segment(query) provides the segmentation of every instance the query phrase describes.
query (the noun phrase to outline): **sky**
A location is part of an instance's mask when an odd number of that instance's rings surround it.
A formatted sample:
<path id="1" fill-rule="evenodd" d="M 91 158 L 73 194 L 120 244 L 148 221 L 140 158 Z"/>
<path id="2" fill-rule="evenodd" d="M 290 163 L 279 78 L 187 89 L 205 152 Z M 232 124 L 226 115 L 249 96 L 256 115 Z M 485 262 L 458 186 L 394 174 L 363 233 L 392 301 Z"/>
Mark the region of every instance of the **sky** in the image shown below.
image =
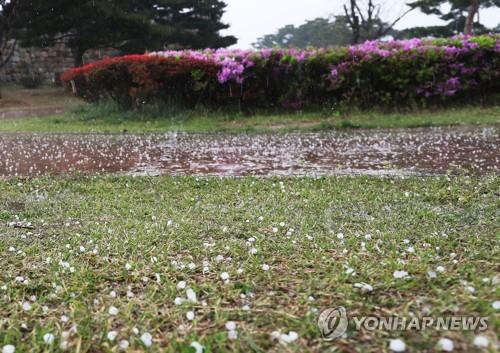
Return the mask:
<path id="1" fill-rule="evenodd" d="M 319 17 L 327 17 L 334 14 L 341 14 L 344 0 L 223 0 L 228 4 L 227 11 L 223 20 L 232 27 L 224 32 L 224 34 L 232 34 L 240 40 L 234 47 L 241 48 L 250 48 L 252 43 L 264 35 L 274 33 L 280 28 L 288 24 L 301 25 L 307 20 Z M 395 28 L 400 29 L 417 26 L 438 25 L 442 22 L 434 16 L 426 15 L 420 12 L 415 11 L 406 16 Z M 392 21 L 405 11 L 405 4 L 408 0 L 385 0 L 386 5 L 382 11 L 383 19 L 388 22 Z M 500 9 L 495 7 L 490 9 L 482 9 L 480 13 L 481 23 L 491 27 L 496 26 L 500 21 Z"/>

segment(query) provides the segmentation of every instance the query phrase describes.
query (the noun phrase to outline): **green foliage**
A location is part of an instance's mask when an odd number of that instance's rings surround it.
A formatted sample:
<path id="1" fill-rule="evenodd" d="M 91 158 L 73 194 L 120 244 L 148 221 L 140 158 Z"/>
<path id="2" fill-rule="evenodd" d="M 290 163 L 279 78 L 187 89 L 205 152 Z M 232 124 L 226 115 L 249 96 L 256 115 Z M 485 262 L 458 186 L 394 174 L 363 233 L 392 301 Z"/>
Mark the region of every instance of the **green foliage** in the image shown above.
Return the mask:
<path id="1" fill-rule="evenodd" d="M 344 16 L 338 16 L 332 21 L 325 18 L 318 18 L 308 21 L 304 24 L 297 27 L 293 25 L 288 25 L 279 29 L 276 34 L 270 34 L 258 39 L 257 43 L 254 43 L 254 47 L 259 48 L 288 47 L 305 48 L 313 46 L 316 47 L 325 47 L 345 45 L 350 43 L 352 34 L 350 29 Z"/>
<path id="2" fill-rule="evenodd" d="M 410 38 L 414 36 L 420 37 L 425 36 L 445 37 L 454 34 L 462 33 L 466 25 L 466 21 L 467 15 L 471 8 L 473 1 L 469 0 L 416 0 L 407 4 L 411 7 L 417 8 L 426 14 L 438 16 L 442 20 L 446 22 L 445 26 L 418 27 L 403 31 L 399 34 L 399 38 Z M 478 0 L 479 8 L 500 7 L 500 0 Z M 479 23 L 474 21 L 473 26 L 474 34 L 479 34 L 491 32 L 491 29 L 487 28 Z M 442 5 L 449 5 L 449 11 L 447 7 Z"/>
<path id="3" fill-rule="evenodd" d="M 158 50 L 169 46 L 179 48 L 223 47 L 236 43 L 235 37 L 223 37 L 218 34 L 220 30 L 228 27 L 220 22 L 226 5 L 220 0 L 195 1 L 191 0 L 132 0 L 110 1 L 104 0 L 82 1 L 52 0 L 13 0 L 17 8 L 16 22 L 17 34 L 23 45 L 48 46 L 64 39 L 72 49 L 75 57 L 75 66 L 81 64 L 83 54 L 89 49 L 104 48 L 114 48 L 126 53 L 138 53 L 147 50 Z"/>

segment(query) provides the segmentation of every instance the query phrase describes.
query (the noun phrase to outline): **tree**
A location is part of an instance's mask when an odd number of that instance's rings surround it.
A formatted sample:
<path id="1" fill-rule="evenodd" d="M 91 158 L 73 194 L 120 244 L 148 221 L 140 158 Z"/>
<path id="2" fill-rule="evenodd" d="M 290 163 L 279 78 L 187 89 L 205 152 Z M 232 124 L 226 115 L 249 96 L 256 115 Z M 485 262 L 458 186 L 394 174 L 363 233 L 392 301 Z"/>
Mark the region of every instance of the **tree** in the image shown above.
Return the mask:
<path id="1" fill-rule="evenodd" d="M 14 52 L 17 45 L 17 41 L 14 37 L 13 21 L 15 14 L 15 8 L 12 3 L 7 0 L 0 0 L 0 68 L 7 64 Z"/>
<path id="2" fill-rule="evenodd" d="M 344 6 L 344 13 L 352 32 L 352 44 L 356 44 L 363 40 L 371 40 L 380 38 L 388 35 L 393 34 L 395 25 L 409 13 L 415 9 L 411 7 L 390 23 L 382 21 L 380 14 L 383 6 L 382 3 L 376 3 L 372 0 L 365 1 L 359 0 L 349 0 Z"/>
<path id="3" fill-rule="evenodd" d="M 114 48 L 125 53 L 140 53 L 146 50 L 159 50 L 170 45 L 186 48 L 208 46 L 221 47 L 230 45 L 236 42 L 236 37 L 221 37 L 218 31 L 228 27 L 220 22 L 226 5 L 219 0 L 75 0 L 12 0 L 18 8 L 16 19 L 17 34 L 22 46 L 34 46 L 45 47 L 63 41 L 70 47 L 73 53 L 75 66 L 82 66 L 84 53 L 91 49 Z"/>
<path id="4" fill-rule="evenodd" d="M 260 49 L 264 48 L 283 47 L 307 48 L 308 47 L 324 47 L 344 45 L 350 43 L 351 31 L 344 16 L 337 16 L 332 20 L 325 18 L 318 18 L 308 21 L 304 24 L 297 27 L 293 25 L 288 25 L 279 29 L 276 34 L 270 34 L 258 39 L 258 41 L 252 45 Z"/>
<path id="5" fill-rule="evenodd" d="M 226 47 L 236 43 L 237 39 L 232 36 L 221 36 L 219 31 L 229 28 L 229 25 L 222 23 L 221 19 L 225 11 L 226 5 L 223 1 L 217 0 L 167 0 L 156 6 L 157 13 L 155 17 L 155 22 L 159 24 L 170 28 L 167 34 L 162 39 L 169 47 L 199 49 L 208 47 L 215 48 Z M 155 3 L 161 3 L 158 1 L 152 1 Z"/>
<path id="6" fill-rule="evenodd" d="M 496 6 L 500 6 L 500 0 L 418 0 L 407 4 L 412 8 L 417 8 L 427 14 L 433 14 L 439 16 L 442 20 L 447 22 L 447 25 L 451 28 L 455 28 L 454 32 L 459 33 L 463 31 L 463 33 L 469 35 L 480 32 L 484 27 L 480 25 L 479 20 L 475 22 L 476 17 L 479 17 L 479 12 L 481 8 L 486 8 Z M 451 6 L 449 11 L 443 12 L 442 6 L 446 4 Z"/>

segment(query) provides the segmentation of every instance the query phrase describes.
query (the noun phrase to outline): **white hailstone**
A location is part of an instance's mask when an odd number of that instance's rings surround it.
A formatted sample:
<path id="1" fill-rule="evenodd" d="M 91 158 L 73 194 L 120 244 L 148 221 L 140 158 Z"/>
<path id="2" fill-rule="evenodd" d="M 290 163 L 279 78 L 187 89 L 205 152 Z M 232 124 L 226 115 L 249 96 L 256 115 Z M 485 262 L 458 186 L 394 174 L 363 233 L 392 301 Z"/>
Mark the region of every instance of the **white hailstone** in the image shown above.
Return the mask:
<path id="1" fill-rule="evenodd" d="M 492 303 L 492 305 L 493 309 L 498 310 L 500 310 L 500 301 L 496 301 Z"/>
<path id="2" fill-rule="evenodd" d="M 280 225 L 282 227 L 284 227 L 286 225 L 285 222 L 280 222 L 279 226 Z"/>
<path id="3" fill-rule="evenodd" d="M 184 303 L 184 299 L 179 297 L 176 297 L 174 301 L 175 305 L 182 305 Z"/>
<path id="4" fill-rule="evenodd" d="M 133 333 L 137 335 L 139 334 L 139 329 L 136 327 L 135 326 L 132 330 Z"/>
<path id="5" fill-rule="evenodd" d="M 436 267 L 436 271 L 441 273 L 445 272 L 445 267 L 441 266 L 437 266 L 439 267 Z"/>
<path id="6" fill-rule="evenodd" d="M 200 343 L 195 341 L 190 344 L 190 348 L 191 347 L 195 349 L 195 353 L 203 353 L 204 348 Z"/>
<path id="7" fill-rule="evenodd" d="M 354 287 L 362 290 L 362 292 L 367 292 L 365 293 L 371 292 L 373 291 L 373 287 L 371 285 L 361 282 L 363 283 L 356 283 L 355 282 Z"/>
<path id="8" fill-rule="evenodd" d="M 266 264 L 263 264 L 262 266 L 262 270 L 264 271 L 268 271 L 270 270 L 270 266 Z"/>
<path id="9" fill-rule="evenodd" d="M 343 233 L 339 233 L 338 235 L 337 233 L 337 239 L 341 240 L 344 239 L 344 234 Z"/>
<path id="10" fill-rule="evenodd" d="M 258 253 L 258 250 L 255 248 L 251 248 L 250 250 L 250 254 L 254 255 Z"/>
<path id="11" fill-rule="evenodd" d="M 128 291 L 127 292 L 127 298 L 133 298 L 135 296 L 133 292 L 130 290 Z"/>
<path id="12" fill-rule="evenodd" d="M 403 242 L 405 244 L 409 244 L 410 242 L 410 240 L 406 239 L 404 239 Z"/>
<path id="13" fill-rule="evenodd" d="M 117 295 L 116 291 L 112 291 L 111 290 L 110 295 L 112 298 L 116 298 L 117 296 Z"/>
<path id="14" fill-rule="evenodd" d="M 221 272 L 220 278 L 225 281 L 226 280 L 230 279 L 229 278 L 229 274 L 227 272 L 223 272 L 222 274 Z"/>
<path id="15" fill-rule="evenodd" d="M 128 263 L 126 263 L 125 268 L 128 272 L 129 271 L 132 269 L 132 265 Z"/>
<path id="16" fill-rule="evenodd" d="M 193 270 L 196 268 L 196 264 L 193 263 L 189 263 L 188 265 L 188 269 Z"/>
<path id="17" fill-rule="evenodd" d="M 86 251 L 85 247 L 81 246 L 80 246 L 79 250 L 82 254 L 83 253 Z"/>
<path id="18" fill-rule="evenodd" d="M 190 288 L 186 290 L 186 295 L 188 300 L 194 303 L 198 302 L 197 301 L 197 296 L 195 292 L 195 291 Z"/>
<path id="19" fill-rule="evenodd" d="M 140 337 L 140 339 L 142 342 L 146 347 L 150 347 L 152 344 L 152 340 L 153 338 L 151 334 L 147 332 Z"/>
<path id="20" fill-rule="evenodd" d="M 348 267 L 345 272 L 346 274 L 350 275 L 352 275 L 350 274 L 355 275 L 355 270 L 352 268 Z"/>
<path id="21" fill-rule="evenodd" d="M 195 313 L 193 311 L 189 311 L 186 313 L 186 317 L 189 321 L 193 321 L 195 317 Z"/>
<path id="22" fill-rule="evenodd" d="M 8 252 L 15 252 L 16 251 L 15 247 L 11 246 L 11 248 L 10 246 L 8 250 L 10 251 Z"/>
<path id="23" fill-rule="evenodd" d="M 249 305 L 243 305 L 242 308 L 243 311 L 250 311 L 251 310 Z"/>
<path id="24" fill-rule="evenodd" d="M 277 227 L 273 227 L 272 230 L 273 233 L 277 233 L 278 232 L 278 228 Z"/>
<path id="25" fill-rule="evenodd" d="M 428 271 L 427 273 L 428 277 L 432 279 L 437 278 L 437 273 L 434 271 Z"/>
<path id="26" fill-rule="evenodd" d="M 173 225 L 173 221 L 172 220 L 168 220 L 167 222 L 167 226 L 170 227 Z"/>
<path id="27" fill-rule="evenodd" d="M 2 353 L 14 353 L 15 351 L 15 346 L 11 345 L 5 345 L 2 349 Z"/>
<path id="28" fill-rule="evenodd" d="M 161 277 L 159 273 L 155 273 L 155 278 L 157 283 L 161 283 Z"/>
<path id="29" fill-rule="evenodd" d="M 216 262 L 222 262 L 224 260 L 224 256 L 223 255 L 219 255 L 215 258 Z"/>
<path id="30" fill-rule="evenodd" d="M 448 352 L 449 352 L 453 351 L 454 347 L 454 345 L 453 341 L 447 338 L 441 338 L 438 342 L 438 348 L 443 351 Z"/>
<path id="31" fill-rule="evenodd" d="M 63 315 L 61 316 L 61 320 L 63 323 L 67 323 L 69 321 L 69 317 L 65 315 Z"/>
<path id="32" fill-rule="evenodd" d="M 237 274 L 241 274 L 245 271 L 241 268 L 238 268 L 237 273 Z"/>
<path id="33" fill-rule="evenodd" d="M 181 281 L 177 284 L 177 288 L 180 289 L 185 289 L 186 287 L 186 283 L 185 281 Z"/>
<path id="34" fill-rule="evenodd" d="M 31 310 L 31 304 L 28 302 L 24 302 L 22 305 L 22 307 L 24 311 L 28 311 Z"/>
<path id="35" fill-rule="evenodd" d="M 394 352 L 404 352 L 406 349 L 406 345 L 404 341 L 400 339 L 392 339 L 394 340 L 390 340 L 390 343 L 389 348 Z"/>
<path id="36" fill-rule="evenodd" d="M 372 235 L 370 234 L 366 234 L 365 237 L 366 240 L 371 240 L 372 239 Z"/>
<path id="37" fill-rule="evenodd" d="M 108 340 L 112 342 L 113 341 L 115 340 L 118 334 L 119 333 L 115 331 L 112 331 L 108 332 L 107 336 Z"/>
<path id="38" fill-rule="evenodd" d="M 292 331 L 291 331 L 287 334 L 282 334 L 279 336 L 279 340 L 283 343 L 286 344 L 291 343 L 297 340 L 299 336 L 298 335 L 296 332 Z"/>
<path id="39" fill-rule="evenodd" d="M 411 254 L 415 253 L 415 251 L 414 247 L 408 247 L 407 252 L 409 253 L 413 253 Z"/>
<path id="40" fill-rule="evenodd" d="M 119 311 L 117 307 L 111 306 L 108 311 L 109 315 L 114 316 L 118 315 Z"/>
<path id="41" fill-rule="evenodd" d="M 404 271 L 395 271 L 393 274 L 393 276 L 394 278 L 399 279 L 403 278 L 408 277 L 408 272 Z"/>
<path id="42" fill-rule="evenodd" d="M 225 325 L 226 330 L 231 331 L 237 330 L 236 329 L 236 323 L 233 321 L 228 321 Z"/>
<path id="43" fill-rule="evenodd" d="M 475 292 L 475 288 L 471 286 L 467 286 L 466 285 L 465 290 L 471 293 L 474 293 Z"/>
<path id="44" fill-rule="evenodd" d="M 271 338 L 274 339 L 280 339 L 281 333 L 278 331 L 273 331 L 271 334 Z"/>
<path id="45" fill-rule="evenodd" d="M 50 345 L 54 342 L 55 338 L 54 334 L 48 333 L 43 336 L 43 340 L 45 344 Z"/>
<path id="46" fill-rule="evenodd" d="M 129 345 L 129 342 L 126 340 L 121 340 L 119 343 L 119 348 L 123 350 L 124 350 L 128 349 Z"/>
<path id="47" fill-rule="evenodd" d="M 256 240 L 256 238 L 254 237 L 250 237 L 247 241 L 250 243 L 254 243 Z"/>
<path id="48" fill-rule="evenodd" d="M 479 348 L 487 348 L 489 345 L 489 340 L 487 337 L 479 335 L 475 337 L 473 342 L 474 346 L 478 347 Z"/>
<path id="49" fill-rule="evenodd" d="M 233 331 L 228 331 L 228 339 L 232 340 L 236 340 L 238 338 L 238 334 L 237 331 L 235 331 L 231 330 Z"/>

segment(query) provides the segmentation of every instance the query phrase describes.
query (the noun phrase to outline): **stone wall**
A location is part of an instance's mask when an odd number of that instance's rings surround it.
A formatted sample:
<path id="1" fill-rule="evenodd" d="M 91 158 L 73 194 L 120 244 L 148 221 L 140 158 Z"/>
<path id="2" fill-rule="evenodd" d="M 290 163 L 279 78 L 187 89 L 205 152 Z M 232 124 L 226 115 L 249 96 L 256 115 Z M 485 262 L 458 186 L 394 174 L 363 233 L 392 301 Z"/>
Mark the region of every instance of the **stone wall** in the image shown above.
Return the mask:
<path id="1" fill-rule="evenodd" d="M 10 61 L 2 68 L 0 68 L 0 82 L 19 82 L 22 77 L 28 75 L 32 70 L 41 74 L 46 81 L 51 82 L 57 82 L 60 74 L 73 66 L 74 59 L 70 49 L 62 43 L 52 47 L 44 48 L 25 48 L 17 47 Z M 114 53 L 110 50 L 96 50 L 86 54 L 84 58 L 85 63 L 101 59 L 105 56 L 109 56 Z"/>

